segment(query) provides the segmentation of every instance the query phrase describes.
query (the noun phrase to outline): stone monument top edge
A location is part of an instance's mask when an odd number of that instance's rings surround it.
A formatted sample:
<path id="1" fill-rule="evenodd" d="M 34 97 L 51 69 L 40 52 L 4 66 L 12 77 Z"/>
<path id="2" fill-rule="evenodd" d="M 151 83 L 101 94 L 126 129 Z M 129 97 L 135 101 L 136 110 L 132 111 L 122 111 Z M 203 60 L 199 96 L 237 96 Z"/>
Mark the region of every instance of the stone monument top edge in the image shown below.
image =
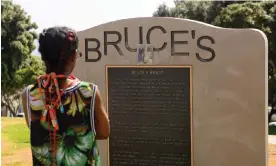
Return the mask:
<path id="1" fill-rule="evenodd" d="M 206 27 L 218 29 L 223 30 L 248 31 L 246 32 L 250 31 L 258 33 L 263 37 L 267 44 L 267 38 L 265 34 L 265 33 L 258 29 L 250 28 L 226 28 L 217 26 L 202 22 L 194 20 L 181 18 L 165 17 L 134 17 L 132 18 L 128 18 L 115 20 L 100 24 L 77 32 L 78 34 L 87 32 L 96 28 L 100 28 L 110 26 L 108 25 L 118 24 L 127 25 L 127 23 L 130 23 L 134 22 L 138 25 L 137 23 L 140 21 L 141 22 L 148 22 L 153 23 L 153 21 L 161 21 L 159 20 L 166 21 L 175 21 L 179 22 L 180 21 L 187 22 L 195 24 L 195 26 L 206 26 Z"/>

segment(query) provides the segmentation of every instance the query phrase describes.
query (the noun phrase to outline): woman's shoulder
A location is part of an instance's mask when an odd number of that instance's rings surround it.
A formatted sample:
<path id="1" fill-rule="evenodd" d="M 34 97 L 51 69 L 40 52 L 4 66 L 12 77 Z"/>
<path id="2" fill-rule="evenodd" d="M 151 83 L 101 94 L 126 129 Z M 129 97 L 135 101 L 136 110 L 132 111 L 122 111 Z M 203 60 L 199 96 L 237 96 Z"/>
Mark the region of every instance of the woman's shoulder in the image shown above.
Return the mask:
<path id="1" fill-rule="evenodd" d="M 38 89 L 37 91 L 38 87 L 38 84 L 36 83 L 32 83 L 34 84 L 30 84 L 26 86 L 25 87 L 23 91 L 24 94 L 27 95 L 25 94 L 31 95 L 32 94 L 33 96 L 34 93 L 38 93 Z"/>
<path id="2" fill-rule="evenodd" d="M 75 91 L 79 92 L 84 98 L 89 98 L 93 96 L 97 86 L 96 84 L 89 82 L 80 80 L 72 75 L 67 78 L 69 79 L 73 82 L 71 86 L 66 89 L 66 92 L 70 92 Z"/>
<path id="3" fill-rule="evenodd" d="M 81 88 L 91 88 L 89 89 L 93 88 L 96 88 L 97 86 L 97 85 L 91 82 L 81 81 L 80 82 L 78 87 Z"/>
<path id="4" fill-rule="evenodd" d="M 41 95 L 38 89 L 38 84 L 36 83 L 32 84 L 31 84 L 27 86 L 26 86 L 22 93 L 22 100 L 28 103 L 27 105 L 29 105 L 32 110 L 42 110 L 44 105 L 43 104 L 42 100 L 41 99 Z M 42 88 L 42 92 L 44 91 Z"/>
<path id="5" fill-rule="evenodd" d="M 95 86 L 95 87 L 97 86 L 93 83 L 85 81 L 80 80 L 76 77 L 71 75 L 71 76 L 68 77 L 68 79 L 69 79 L 73 82 L 71 86 L 65 90 L 67 90 L 79 88 L 91 88 Z"/>
<path id="6" fill-rule="evenodd" d="M 82 96 L 86 98 L 95 96 L 96 92 L 97 85 L 93 83 L 84 81 L 80 81 L 79 86 L 78 84 L 78 88 L 79 92 L 83 95 Z"/>

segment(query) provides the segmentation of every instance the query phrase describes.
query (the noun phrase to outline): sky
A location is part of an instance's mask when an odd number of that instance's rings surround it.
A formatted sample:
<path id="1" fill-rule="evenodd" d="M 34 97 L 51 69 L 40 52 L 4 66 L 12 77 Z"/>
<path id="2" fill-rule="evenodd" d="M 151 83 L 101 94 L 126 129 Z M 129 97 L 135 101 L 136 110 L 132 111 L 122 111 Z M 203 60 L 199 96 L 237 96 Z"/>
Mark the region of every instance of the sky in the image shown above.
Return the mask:
<path id="1" fill-rule="evenodd" d="M 38 26 L 37 32 L 39 33 L 45 28 L 53 26 L 67 26 L 76 30 L 77 31 L 81 31 L 95 26 L 104 23 L 121 19 L 137 17 L 150 17 L 160 4 L 165 3 L 170 7 L 174 6 L 173 0 L 12 0 L 15 4 L 19 4 L 26 12 Z M 32 53 L 35 55 L 39 55 L 37 49 Z M 38 45 L 37 41 L 34 42 Z"/>

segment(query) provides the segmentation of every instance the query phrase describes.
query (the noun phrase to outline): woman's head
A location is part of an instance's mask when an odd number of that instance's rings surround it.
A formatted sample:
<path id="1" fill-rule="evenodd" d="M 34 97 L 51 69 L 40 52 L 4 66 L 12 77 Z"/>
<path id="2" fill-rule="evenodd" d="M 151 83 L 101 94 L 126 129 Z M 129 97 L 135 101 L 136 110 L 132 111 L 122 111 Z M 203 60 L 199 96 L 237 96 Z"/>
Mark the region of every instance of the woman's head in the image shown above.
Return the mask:
<path id="1" fill-rule="evenodd" d="M 46 73 L 54 72 L 58 74 L 62 74 L 69 75 L 73 70 L 75 66 L 76 60 L 82 54 L 77 50 L 78 48 L 78 38 L 75 31 L 69 28 L 65 27 L 54 27 L 46 29 L 39 35 L 39 52 L 41 53 L 41 57 L 42 59 L 45 63 L 47 69 Z"/>

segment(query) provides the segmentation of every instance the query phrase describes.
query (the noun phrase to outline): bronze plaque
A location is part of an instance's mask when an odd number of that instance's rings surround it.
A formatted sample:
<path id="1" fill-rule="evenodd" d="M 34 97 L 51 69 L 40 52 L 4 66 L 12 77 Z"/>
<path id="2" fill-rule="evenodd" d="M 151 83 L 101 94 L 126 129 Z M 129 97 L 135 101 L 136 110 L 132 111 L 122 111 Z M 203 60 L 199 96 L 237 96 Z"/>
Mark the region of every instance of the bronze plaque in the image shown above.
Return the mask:
<path id="1" fill-rule="evenodd" d="M 189 166 L 193 165 L 192 142 L 192 101 L 191 66 L 106 66 L 107 103 L 107 107 L 110 120 L 111 132 L 109 140 L 109 166 Z"/>

